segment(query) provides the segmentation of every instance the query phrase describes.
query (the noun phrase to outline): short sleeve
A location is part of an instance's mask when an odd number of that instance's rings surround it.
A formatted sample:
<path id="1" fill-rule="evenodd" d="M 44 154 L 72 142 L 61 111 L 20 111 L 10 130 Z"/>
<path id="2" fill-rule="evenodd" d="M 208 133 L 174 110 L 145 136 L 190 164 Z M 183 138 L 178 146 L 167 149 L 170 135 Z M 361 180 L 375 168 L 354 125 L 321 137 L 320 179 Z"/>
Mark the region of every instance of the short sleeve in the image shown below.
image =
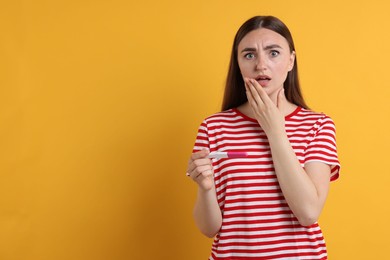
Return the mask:
<path id="1" fill-rule="evenodd" d="M 331 166 L 331 173 L 330 180 L 333 181 L 338 179 L 340 170 L 340 165 L 337 152 L 336 143 L 336 134 L 335 125 L 332 119 L 328 116 L 324 116 L 323 118 L 319 119 L 313 130 L 313 135 L 311 139 L 308 144 L 307 148 L 305 152 L 305 164 L 311 162 L 321 162 L 327 164 Z"/>
<path id="2" fill-rule="evenodd" d="M 195 142 L 193 149 L 193 153 L 204 149 L 210 150 L 209 145 L 209 138 L 208 134 L 207 125 L 206 121 L 203 121 L 199 127 Z"/>

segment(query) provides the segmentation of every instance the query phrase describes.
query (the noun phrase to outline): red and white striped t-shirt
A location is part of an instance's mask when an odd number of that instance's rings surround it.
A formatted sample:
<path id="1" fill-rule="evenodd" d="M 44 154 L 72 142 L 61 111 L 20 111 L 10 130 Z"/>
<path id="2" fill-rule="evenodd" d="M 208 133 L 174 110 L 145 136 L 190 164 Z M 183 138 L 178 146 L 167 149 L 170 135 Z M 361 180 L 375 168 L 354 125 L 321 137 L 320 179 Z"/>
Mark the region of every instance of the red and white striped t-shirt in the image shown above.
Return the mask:
<path id="1" fill-rule="evenodd" d="M 327 259 L 326 245 L 320 228 L 317 223 L 308 227 L 301 226 L 287 204 L 281 191 L 274 171 L 269 144 L 266 135 L 255 119 L 247 117 L 236 109 L 232 109 L 212 115 L 205 119 L 200 126 L 193 152 L 206 148 L 212 151 L 233 151 L 250 152 L 251 156 L 246 158 L 213 159 L 214 175 L 217 197 L 223 216 L 222 226 L 213 243 L 210 259 Z M 303 168 L 306 163 L 316 161 L 331 165 L 331 173 L 330 180 L 337 180 L 340 166 L 337 155 L 335 137 L 335 127 L 331 118 L 321 113 L 317 113 L 299 107 L 285 118 L 286 131 L 290 142 Z"/>

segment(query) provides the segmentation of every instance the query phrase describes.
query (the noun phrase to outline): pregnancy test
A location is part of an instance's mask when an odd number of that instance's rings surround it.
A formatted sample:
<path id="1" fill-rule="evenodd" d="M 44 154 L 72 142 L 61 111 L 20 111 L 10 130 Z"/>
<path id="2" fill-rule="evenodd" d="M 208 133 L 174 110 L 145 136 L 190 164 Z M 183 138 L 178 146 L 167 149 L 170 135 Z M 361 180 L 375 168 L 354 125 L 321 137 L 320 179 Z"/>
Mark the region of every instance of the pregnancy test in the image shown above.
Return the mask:
<path id="1" fill-rule="evenodd" d="M 223 158 L 241 158 L 248 157 L 248 153 L 246 152 L 238 152 L 233 151 L 229 152 L 212 152 L 206 157 L 210 158 L 214 158 L 218 159 Z"/>

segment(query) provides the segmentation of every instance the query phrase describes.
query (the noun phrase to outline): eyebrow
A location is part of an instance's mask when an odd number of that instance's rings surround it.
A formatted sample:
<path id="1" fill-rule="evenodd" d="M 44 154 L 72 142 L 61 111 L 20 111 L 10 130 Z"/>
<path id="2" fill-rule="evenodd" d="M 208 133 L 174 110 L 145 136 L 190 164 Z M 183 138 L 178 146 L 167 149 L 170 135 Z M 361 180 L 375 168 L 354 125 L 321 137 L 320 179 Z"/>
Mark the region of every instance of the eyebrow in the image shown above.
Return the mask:
<path id="1" fill-rule="evenodd" d="M 266 46 L 262 49 L 265 50 L 275 49 L 277 48 L 282 49 L 282 47 L 280 45 L 276 44 L 273 44 Z M 257 50 L 256 48 L 252 48 L 246 47 L 248 48 L 244 48 L 241 52 L 241 53 L 244 52 L 253 52 Z"/>

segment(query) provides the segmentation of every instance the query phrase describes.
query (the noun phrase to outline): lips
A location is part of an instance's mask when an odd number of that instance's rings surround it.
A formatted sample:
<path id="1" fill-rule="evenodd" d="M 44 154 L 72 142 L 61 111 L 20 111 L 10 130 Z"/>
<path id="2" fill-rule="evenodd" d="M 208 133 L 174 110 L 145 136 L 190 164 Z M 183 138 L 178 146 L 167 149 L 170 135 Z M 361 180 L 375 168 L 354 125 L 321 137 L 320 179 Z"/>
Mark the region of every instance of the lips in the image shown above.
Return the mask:
<path id="1" fill-rule="evenodd" d="M 261 75 L 257 77 L 256 76 L 256 81 L 262 86 L 264 87 L 268 85 L 268 84 L 271 79 L 269 76 L 265 75 Z"/>
<path id="2" fill-rule="evenodd" d="M 269 76 L 265 75 L 261 75 L 256 78 L 257 81 L 262 80 L 270 80 L 271 78 Z"/>

